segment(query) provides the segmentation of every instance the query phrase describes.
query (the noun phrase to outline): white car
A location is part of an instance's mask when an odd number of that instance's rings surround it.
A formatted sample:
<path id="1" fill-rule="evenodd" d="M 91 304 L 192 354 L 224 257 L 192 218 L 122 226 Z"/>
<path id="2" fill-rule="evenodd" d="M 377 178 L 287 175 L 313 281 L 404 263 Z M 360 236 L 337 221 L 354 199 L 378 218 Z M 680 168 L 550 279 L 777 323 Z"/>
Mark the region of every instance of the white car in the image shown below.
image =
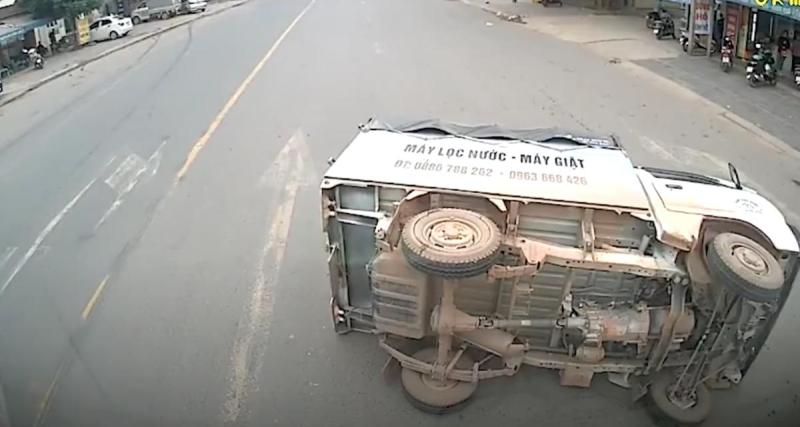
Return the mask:
<path id="1" fill-rule="evenodd" d="M 377 334 L 380 345 L 401 367 L 401 383 L 411 403 L 423 410 L 439 413 L 456 409 L 473 395 L 480 381 L 516 374 L 524 365 L 559 370 L 561 385 L 589 387 L 595 374 L 606 373 L 612 383 L 631 389 L 638 398 L 649 392 L 657 410 L 683 424 L 700 423 L 711 413 L 711 390 L 738 385 L 769 336 L 798 273 L 798 235 L 772 203 L 740 183 L 735 167 L 729 166 L 729 181 L 692 173 L 634 166 L 615 138 L 579 135 L 555 129 L 510 130 L 492 126 L 469 127 L 430 120 L 395 127 L 371 120 L 332 164 L 322 180 L 322 213 L 332 298 L 330 307 L 336 333 L 355 331 Z M 488 402 L 503 402 L 495 387 Z"/>
<path id="2" fill-rule="evenodd" d="M 108 16 L 99 18 L 89 26 L 91 40 L 96 42 L 106 40 L 113 40 L 126 35 L 133 29 L 133 24 L 130 18 L 123 18 L 112 16 Z"/>
<path id="3" fill-rule="evenodd" d="M 200 13 L 205 11 L 207 7 L 207 1 L 203 0 L 187 0 L 185 7 L 187 13 Z"/>

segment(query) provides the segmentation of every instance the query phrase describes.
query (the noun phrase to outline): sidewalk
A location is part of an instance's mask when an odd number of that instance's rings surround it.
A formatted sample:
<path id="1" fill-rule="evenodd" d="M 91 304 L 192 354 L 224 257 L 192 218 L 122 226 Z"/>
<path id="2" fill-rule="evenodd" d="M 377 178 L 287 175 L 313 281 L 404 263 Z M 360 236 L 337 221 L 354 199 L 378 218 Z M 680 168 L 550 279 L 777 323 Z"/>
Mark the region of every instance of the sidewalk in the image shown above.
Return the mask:
<path id="1" fill-rule="evenodd" d="M 213 15 L 238 4 L 238 2 L 226 1 L 215 1 L 209 3 L 206 11 L 200 14 L 181 15 L 167 20 L 154 20 L 136 25 L 128 35 L 118 39 L 99 42 L 92 42 L 79 49 L 45 57 L 45 65 L 43 70 L 36 70 L 30 67 L 3 80 L 4 90 L 0 95 L 0 106 L 16 99 L 23 93 L 42 85 L 44 80 L 48 81 L 67 70 L 92 61 L 112 49 L 118 48 L 133 41 L 155 33 L 162 32 L 166 29 L 188 23 L 204 16 Z"/>
<path id="2" fill-rule="evenodd" d="M 699 95 L 749 121 L 795 148 L 800 150 L 800 91 L 782 81 L 777 87 L 766 87 L 752 88 L 745 81 L 743 68 L 737 64 L 730 73 L 723 73 L 718 66 L 719 57 L 690 56 L 683 53 L 678 43 L 671 40 L 656 40 L 651 31 L 645 27 L 643 16 L 617 15 L 569 6 L 545 8 L 531 0 L 519 0 L 518 4 L 509 0 L 491 0 L 487 3 L 483 0 L 461 0 L 466 3 L 481 7 L 485 10 L 500 11 L 507 15 L 521 15 L 527 28 L 551 35 L 560 39 L 581 44 L 598 54 L 611 60 L 629 61 L 691 90 Z"/>

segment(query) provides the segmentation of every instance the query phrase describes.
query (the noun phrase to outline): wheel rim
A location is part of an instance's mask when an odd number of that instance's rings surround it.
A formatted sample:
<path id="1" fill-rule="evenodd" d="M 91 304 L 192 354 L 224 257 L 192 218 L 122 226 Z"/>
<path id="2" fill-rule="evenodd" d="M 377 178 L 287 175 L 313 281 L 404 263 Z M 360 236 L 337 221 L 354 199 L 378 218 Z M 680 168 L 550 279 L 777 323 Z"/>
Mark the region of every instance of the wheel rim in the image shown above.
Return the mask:
<path id="1" fill-rule="evenodd" d="M 683 410 L 685 410 L 696 406 L 697 402 L 697 395 L 695 390 L 679 395 L 677 392 L 677 382 L 673 382 L 666 390 L 667 398 L 670 403 Z"/>
<path id="2" fill-rule="evenodd" d="M 438 413 L 442 410 L 448 411 L 467 401 L 474 393 L 477 388 L 477 383 L 464 382 L 448 378 L 436 379 L 429 373 L 423 373 L 404 366 L 401 375 L 402 385 L 407 395 L 417 404 L 425 405 L 421 409 Z M 433 364 L 437 359 L 437 348 L 427 348 L 414 354 L 414 359 Z M 474 362 L 467 354 L 462 354 L 454 367 L 463 370 L 471 368 Z"/>
<path id="3" fill-rule="evenodd" d="M 470 224 L 454 218 L 439 221 L 429 224 L 424 233 L 430 243 L 437 247 L 449 252 L 456 252 L 474 247 L 480 239 L 481 235 L 480 230 Z"/>
<path id="4" fill-rule="evenodd" d="M 430 375 L 420 373 L 422 383 L 433 390 L 440 391 L 447 391 L 453 389 L 459 382 L 455 380 L 449 379 L 439 380 L 435 379 Z"/>
<path id="5" fill-rule="evenodd" d="M 732 248 L 732 254 L 736 260 L 749 270 L 755 274 L 761 276 L 765 275 L 769 273 L 769 268 L 767 262 L 758 252 L 747 246 L 743 245 L 737 245 Z"/>

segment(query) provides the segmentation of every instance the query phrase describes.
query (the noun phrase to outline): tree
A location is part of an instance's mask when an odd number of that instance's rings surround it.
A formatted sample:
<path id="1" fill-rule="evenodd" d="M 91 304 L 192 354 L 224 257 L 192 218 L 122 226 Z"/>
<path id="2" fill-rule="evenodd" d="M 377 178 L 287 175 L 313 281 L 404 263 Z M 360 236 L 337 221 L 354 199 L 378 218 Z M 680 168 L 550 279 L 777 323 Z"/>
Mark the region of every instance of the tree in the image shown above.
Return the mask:
<path id="1" fill-rule="evenodd" d="M 99 7 L 101 0 L 22 0 L 21 2 L 24 7 L 36 17 L 50 17 L 56 19 L 65 17 L 70 18 L 80 15 L 82 13 L 87 13 Z"/>

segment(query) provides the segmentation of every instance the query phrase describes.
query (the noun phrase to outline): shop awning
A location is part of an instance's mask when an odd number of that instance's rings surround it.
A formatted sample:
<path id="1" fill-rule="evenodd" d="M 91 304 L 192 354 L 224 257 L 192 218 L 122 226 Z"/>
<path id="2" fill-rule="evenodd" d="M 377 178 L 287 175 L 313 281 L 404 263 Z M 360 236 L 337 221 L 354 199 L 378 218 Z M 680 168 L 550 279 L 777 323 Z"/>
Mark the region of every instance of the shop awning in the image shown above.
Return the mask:
<path id="1" fill-rule="evenodd" d="M 12 18 L 4 20 L 0 26 L 0 46 L 12 43 L 18 40 L 22 40 L 27 32 L 41 26 L 47 25 L 51 20 L 46 18 L 38 19 L 34 19 L 29 15 L 21 18 Z"/>
<path id="2" fill-rule="evenodd" d="M 752 8 L 768 12 L 795 20 L 800 22 L 800 0 L 727 0 L 730 2 L 740 4 Z"/>

